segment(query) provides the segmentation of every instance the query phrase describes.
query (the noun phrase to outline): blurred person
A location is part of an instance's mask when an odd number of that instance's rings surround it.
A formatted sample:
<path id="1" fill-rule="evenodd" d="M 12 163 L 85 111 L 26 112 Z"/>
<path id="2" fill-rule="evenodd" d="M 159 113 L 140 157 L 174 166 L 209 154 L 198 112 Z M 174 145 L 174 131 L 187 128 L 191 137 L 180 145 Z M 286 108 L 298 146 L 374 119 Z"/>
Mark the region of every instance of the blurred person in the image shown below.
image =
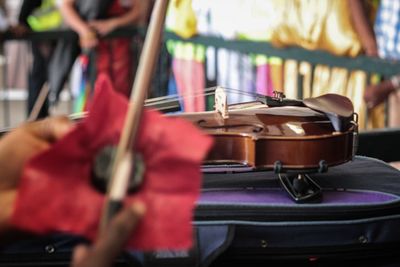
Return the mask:
<path id="1" fill-rule="evenodd" d="M 48 67 L 56 42 L 43 40 L 44 41 L 31 41 L 31 48 L 33 60 L 28 76 L 28 91 L 27 110 L 28 116 L 32 111 L 42 89 L 48 78 L 49 72 Z M 18 35 L 22 35 L 33 30 L 31 26 L 28 22 L 28 19 L 34 11 L 41 7 L 41 6 L 44 1 L 40 0 L 24 0 L 21 7 L 17 26 L 13 28 L 13 32 Z M 36 118 L 42 118 L 49 116 L 49 103 L 47 97 L 36 116 Z"/>
<path id="2" fill-rule="evenodd" d="M 347 0 L 348 4 L 351 15 L 352 22 L 355 29 L 360 39 L 363 50 L 365 55 L 373 57 L 378 57 L 378 48 L 374 34 L 373 26 L 374 14 L 374 10 L 376 9 L 370 1 L 352 0 Z"/>
<path id="3" fill-rule="evenodd" d="M 367 31 L 364 35 L 366 39 L 373 40 L 375 41 L 376 53 L 371 55 L 367 53 L 367 55 L 378 56 L 383 59 L 398 61 L 400 58 L 400 1 L 382 0 L 379 4 L 378 12 L 376 18 L 374 26 L 374 32 Z M 400 88 L 400 75 L 396 75 L 376 84 L 368 85 L 364 94 L 364 100 L 370 110 L 387 100 L 390 95 L 395 95 L 396 89 Z M 370 42 L 372 47 L 374 45 Z"/>
<path id="4" fill-rule="evenodd" d="M 6 14 L 6 9 L 5 2 L 4 0 L 0 0 L 0 32 L 2 33 L 6 31 L 9 27 L 9 25 Z"/>
<path id="5" fill-rule="evenodd" d="M 101 40 L 98 38 L 103 37 L 119 27 L 135 24 L 139 24 L 143 22 L 147 16 L 148 1 L 130 0 L 117 0 L 109 1 L 108 7 L 105 15 L 93 20 L 87 19 L 80 15 L 78 9 L 75 5 L 77 0 L 62 0 L 60 7 L 67 24 L 78 33 L 80 46 L 84 52 L 94 48 L 96 52 L 96 66 L 97 74 L 105 73 L 111 78 L 117 91 L 128 97 L 129 97 L 134 74 L 133 71 L 133 57 L 131 49 L 131 38 L 129 37 Z"/>

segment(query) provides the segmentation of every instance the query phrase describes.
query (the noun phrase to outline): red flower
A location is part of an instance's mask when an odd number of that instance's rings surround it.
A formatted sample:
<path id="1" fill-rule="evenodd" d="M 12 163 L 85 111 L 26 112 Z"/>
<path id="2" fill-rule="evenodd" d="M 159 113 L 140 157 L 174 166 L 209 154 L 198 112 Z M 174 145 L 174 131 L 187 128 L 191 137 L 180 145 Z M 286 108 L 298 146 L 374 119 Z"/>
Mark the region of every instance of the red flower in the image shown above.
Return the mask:
<path id="1" fill-rule="evenodd" d="M 127 106 L 127 100 L 113 90 L 108 77 L 100 76 L 96 85 L 96 94 L 89 116 L 85 119 L 71 132 L 48 150 L 32 159 L 25 167 L 20 181 L 17 199 L 12 219 L 12 223 L 18 228 L 41 234 L 56 232 L 68 232 L 85 236 L 93 240 L 97 234 L 100 215 L 105 197 L 93 188 L 90 181 L 92 164 L 98 151 L 106 145 L 117 145 L 123 124 Z M 201 183 L 200 164 L 212 143 L 211 138 L 202 133 L 190 123 L 178 118 L 168 118 L 155 111 L 144 110 L 137 142 L 137 151 L 142 154 L 145 164 L 145 175 L 143 184 L 138 192 L 126 198 L 127 204 L 138 198 L 146 204 L 146 214 L 129 242 L 129 248 L 148 250 L 173 249 L 188 249 L 191 245 L 192 233 L 191 220 L 195 202 L 198 196 Z"/>

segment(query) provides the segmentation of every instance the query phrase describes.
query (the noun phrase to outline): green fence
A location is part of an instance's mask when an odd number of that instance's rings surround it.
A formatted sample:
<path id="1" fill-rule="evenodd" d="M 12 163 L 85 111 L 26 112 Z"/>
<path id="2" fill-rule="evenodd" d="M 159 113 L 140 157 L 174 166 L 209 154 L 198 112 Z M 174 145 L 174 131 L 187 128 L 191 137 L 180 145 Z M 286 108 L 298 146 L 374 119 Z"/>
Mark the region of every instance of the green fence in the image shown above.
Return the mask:
<path id="1" fill-rule="evenodd" d="M 195 43 L 218 48 L 224 48 L 240 52 L 246 54 L 261 54 L 281 58 L 285 60 L 289 59 L 301 62 L 304 61 L 312 65 L 325 65 L 331 67 L 340 67 L 349 70 L 359 70 L 364 71 L 369 74 L 378 74 L 385 78 L 400 73 L 400 63 L 380 59 L 361 56 L 354 58 L 336 56 L 324 51 L 312 51 L 296 47 L 277 48 L 266 42 L 258 42 L 239 40 L 225 40 L 219 37 L 199 36 L 188 39 L 183 39 L 176 35 L 170 32 L 165 32 L 164 41 L 171 40 L 177 40 Z M 19 37 L 13 36 L 9 34 L 5 36 L 4 40 L 28 40 L 32 41 L 43 40 L 55 40 L 64 39 L 73 41 L 77 41 L 77 35 L 71 31 L 63 30 L 58 31 L 29 33 L 27 36 Z M 141 28 L 130 27 L 119 29 L 106 37 L 111 38 L 121 36 L 130 36 L 145 35 L 145 29 Z M 302 98 L 301 86 L 299 86 L 298 98 Z M 300 80 L 297 85 L 302 85 Z M 162 53 L 161 57 L 167 56 Z M 3 106 L 6 107 L 5 103 Z"/>

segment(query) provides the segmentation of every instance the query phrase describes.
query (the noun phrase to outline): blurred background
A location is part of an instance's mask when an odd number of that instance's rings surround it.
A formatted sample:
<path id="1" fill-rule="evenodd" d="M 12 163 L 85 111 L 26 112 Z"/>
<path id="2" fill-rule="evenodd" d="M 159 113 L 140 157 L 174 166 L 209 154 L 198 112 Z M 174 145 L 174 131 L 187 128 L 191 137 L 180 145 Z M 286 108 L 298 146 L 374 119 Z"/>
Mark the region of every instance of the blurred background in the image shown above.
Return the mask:
<path id="1" fill-rule="evenodd" d="M 149 97 L 157 97 L 169 95 L 191 96 L 181 98 L 179 102 L 181 111 L 201 111 L 212 108 L 213 102 L 205 94 L 205 88 L 218 85 L 235 90 L 229 99 L 230 103 L 248 101 L 253 94 L 272 95 L 274 91 L 280 91 L 290 98 L 312 97 L 327 93 L 335 93 L 347 96 L 351 99 L 358 114 L 361 131 L 379 128 L 397 128 L 400 122 L 399 106 L 400 94 L 396 90 L 400 85 L 400 65 L 397 61 L 400 54 L 399 26 L 400 20 L 400 1 L 382 0 L 310 0 L 306 1 L 296 0 L 171 0 L 166 21 L 166 29 Z M 108 1 L 46 0 L 38 1 L 6 0 L 1 2 L 1 26 L 2 34 L 0 66 L 0 128 L 13 127 L 28 119 L 32 120 L 54 114 L 70 114 L 85 111 L 94 92 L 94 85 L 97 75 L 104 73 L 111 76 L 116 90 L 125 95 L 129 94 L 153 2 L 149 0 L 124 0 L 109 1 L 107 9 L 94 11 L 87 3 Z M 77 22 L 71 14 L 71 9 L 81 18 Z"/>

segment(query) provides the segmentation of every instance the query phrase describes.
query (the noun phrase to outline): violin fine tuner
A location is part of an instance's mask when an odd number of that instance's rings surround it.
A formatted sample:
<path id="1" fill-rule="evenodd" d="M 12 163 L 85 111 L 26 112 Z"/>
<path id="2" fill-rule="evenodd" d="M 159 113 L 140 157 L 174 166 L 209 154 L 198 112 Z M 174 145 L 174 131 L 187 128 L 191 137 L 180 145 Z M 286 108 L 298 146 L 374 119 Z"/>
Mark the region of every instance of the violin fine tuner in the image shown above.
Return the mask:
<path id="1" fill-rule="evenodd" d="M 283 92 L 277 91 L 273 91 L 273 97 L 275 98 L 281 102 L 282 102 L 284 98 L 286 98 L 285 94 Z"/>
<path id="2" fill-rule="evenodd" d="M 115 156 L 116 150 L 116 146 L 105 146 L 102 150 L 98 152 L 94 161 L 91 178 L 92 176 L 91 183 L 96 189 L 103 194 L 107 192 L 107 186 L 109 182 L 111 175 L 112 164 Z M 130 182 L 128 188 L 128 193 L 132 193 L 137 191 L 140 187 L 143 181 L 143 178 L 145 166 L 144 162 L 140 154 L 137 154 L 134 161 L 134 165 L 133 169 L 131 173 Z"/>

